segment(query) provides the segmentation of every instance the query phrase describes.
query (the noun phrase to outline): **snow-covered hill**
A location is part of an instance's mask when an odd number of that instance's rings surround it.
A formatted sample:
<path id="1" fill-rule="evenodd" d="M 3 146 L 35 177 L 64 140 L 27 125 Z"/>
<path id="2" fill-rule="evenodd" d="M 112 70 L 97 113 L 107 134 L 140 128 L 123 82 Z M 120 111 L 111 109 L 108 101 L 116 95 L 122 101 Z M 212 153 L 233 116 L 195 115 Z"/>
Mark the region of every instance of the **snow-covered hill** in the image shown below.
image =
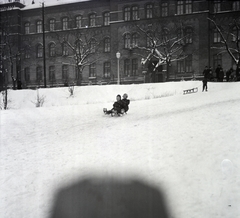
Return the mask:
<path id="1" fill-rule="evenodd" d="M 27 90 L 9 91 L 9 110 L 0 111 L 0 138 L 1 142 L 0 153 L 0 217 L 8 218 L 23 217 L 48 218 L 52 210 L 54 202 L 54 196 L 61 188 L 86 178 L 104 177 L 111 178 L 117 178 L 121 180 L 134 179 L 156 187 L 163 192 L 166 197 L 171 217 L 178 218 L 192 217 L 197 218 L 214 218 L 239 217 L 240 213 L 240 160 L 239 156 L 240 134 L 240 87 L 239 83 L 209 83 L 209 92 L 201 92 L 201 82 L 197 81 L 168 83 L 133 85 L 75 87 L 74 96 L 69 98 L 68 88 L 44 89 L 39 89 L 39 96 L 45 96 L 45 101 L 42 108 L 36 108 L 34 103 L 37 97 L 37 90 Z M 111 108 L 116 95 L 127 92 L 131 101 L 129 113 L 122 117 L 112 117 L 104 115 L 102 111 L 103 107 Z M 182 90 L 199 86 L 199 93 L 183 95 Z"/>

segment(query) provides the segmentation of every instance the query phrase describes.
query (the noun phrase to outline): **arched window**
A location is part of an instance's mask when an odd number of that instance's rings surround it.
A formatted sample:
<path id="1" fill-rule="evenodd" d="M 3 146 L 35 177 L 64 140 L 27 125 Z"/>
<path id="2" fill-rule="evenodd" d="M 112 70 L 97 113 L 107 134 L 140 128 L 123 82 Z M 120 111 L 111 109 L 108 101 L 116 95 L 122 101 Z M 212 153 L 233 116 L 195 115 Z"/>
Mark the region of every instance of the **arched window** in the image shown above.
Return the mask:
<path id="1" fill-rule="evenodd" d="M 125 59 L 124 62 L 124 75 L 126 76 L 130 76 L 130 59 Z"/>
<path id="2" fill-rule="evenodd" d="M 49 48 L 49 55 L 50 57 L 54 57 L 55 55 L 55 44 L 54 43 L 50 43 Z"/>
<path id="3" fill-rule="evenodd" d="M 37 55 L 36 53 L 37 57 L 38 58 L 42 58 L 43 56 L 43 48 L 42 44 L 38 44 L 37 47 Z"/>
<path id="4" fill-rule="evenodd" d="M 63 43 L 62 46 L 62 54 L 63 56 L 67 56 L 69 54 L 68 51 L 68 47 L 67 43 Z"/>
<path id="5" fill-rule="evenodd" d="M 38 20 L 36 24 L 37 28 L 37 33 L 42 33 L 42 21 L 40 20 L 39 21 Z"/>
<path id="6" fill-rule="evenodd" d="M 110 78 L 111 74 L 110 62 L 105 62 L 104 65 L 104 70 L 103 68 L 104 76 L 103 74 L 104 78 Z"/>
<path id="7" fill-rule="evenodd" d="M 153 46 L 153 40 L 152 42 L 153 35 L 152 37 L 152 32 L 148 31 L 147 33 L 146 42 L 146 46 L 149 48 Z"/>
<path id="8" fill-rule="evenodd" d="M 68 30 L 69 28 L 69 21 L 68 17 L 66 17 L 62 19 L 62 29 L 64 30 Z"/>
<path id="9" fill-rule="evenodd" d="M 75 17 L 75 24 L 76 28 L 81 28 L 82 26 L 82 17 L 83 16 L 79 15 Z"/>
<path id="10" fill-rule="evenodd" d="M 188 27 L 186 30 L 186 44 L 191 44 L 193 41 L 193 31 L 191 27 Z"/>
<path id="11" fill-rule="evenodd" d="M 147 4 L 145 10 L 145 15 L 147 19 L 153 18 L 153 4 Z"/>
<path id="12" fill-rule="evenodd" d="M 62 80 L 65 82 L 67 82 L 68 78 L 68 65 L 63 65 L 62 68 Z"/>
<path id="13" fill-rule="evenodd" d="M 138 6 L 133 6 L 132 9 L 132 20 L 138 20 L 139 18 L 139 10 Z"/>
<path id="14" fill-rule="evenodd" d="M 49 31 L 54 31 L 55 29 L 55 19 L 50 19 L 49 22 Z"/>
<path id="15" fill-rule="evenodd" d="M 129 7 L 125 7 L 124 10 L 124 20 L 126 21 L 130 21 L 131 19 L 131 8 Z"/>
<path id="16" fill-rule="evenodd" d="M 92 53 L 96 52 L 96 40 L 94 39 L 93 38 L 90 42 L 90 52 Z"/>
<path id="17" fill-rule="evenodd" d="M 103 22 L 104 26 L 108 26 L 110 23 L 110 13 L 109 12 L 105 12 L 103 15 Z"/>
<path id="18" fill-rule="evenodd" d="M 124 48 L 130 48 L 131 44 L 131 35 L 128 33 L 124 35 Z"/>
<path id="19" fill-rule="evenodd" d="M 104 52 L 110 52 L 110 38 L 108 37 L 104 39 Z"/>
<path id="20" fill-rule="evenodd" d="M 89 26 L 91 27 L 95 27 L 96 25 L 96 14 L 90 14 L 89 17 Z"/>
<path id="21" fill-rule="evenodd" d="M 134 47 L 138 46 L 139 36 L 137 33 L 134 33 L 132 36 L 132 46 Z"/>

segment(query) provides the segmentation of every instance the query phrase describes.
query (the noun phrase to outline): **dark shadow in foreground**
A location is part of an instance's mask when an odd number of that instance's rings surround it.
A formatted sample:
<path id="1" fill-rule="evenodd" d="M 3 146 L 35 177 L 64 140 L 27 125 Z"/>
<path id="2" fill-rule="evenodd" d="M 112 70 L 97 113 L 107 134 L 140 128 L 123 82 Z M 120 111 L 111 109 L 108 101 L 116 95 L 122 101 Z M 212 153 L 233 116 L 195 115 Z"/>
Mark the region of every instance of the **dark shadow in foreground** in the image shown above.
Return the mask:
<path id="1" fill-rule="evenodd" d="M 56 197 L 50 218 L 170 218 L 166 203 L 162 194 L 159 189 L 137 180 L 131 180 L 127 179 L 123 180 L 119 180 L 111 178 L 107 179 L 89 178 L 68 186 L 62 189 L 57 193 Z"/>

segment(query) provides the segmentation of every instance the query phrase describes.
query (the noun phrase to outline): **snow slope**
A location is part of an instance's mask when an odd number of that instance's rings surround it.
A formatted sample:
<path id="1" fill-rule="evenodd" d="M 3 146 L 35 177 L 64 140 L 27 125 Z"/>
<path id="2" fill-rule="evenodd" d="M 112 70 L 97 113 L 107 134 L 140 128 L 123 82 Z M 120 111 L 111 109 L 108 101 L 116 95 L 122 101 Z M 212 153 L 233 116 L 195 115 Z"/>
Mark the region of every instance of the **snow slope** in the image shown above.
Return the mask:
<path id="1" fill-rule="evenodd" d="M 49 217 L 53 206 L 54 196 L 59 189 L 80 179 L 92 177 L 115 177 L 123 180 L 129 178 L 138 179 L 161 189 L 166 196 L 171 217 L 178 218 L 192 217 L 197 218 L 213 218 L 240 217 L 240 170 L 240 148 L 240 111 L 240 88 L 239 83 L 209 83 L 209 92 L 201 92 L 201 82 L 197 81 L 184 82 L 134 85 L 75 87 L 74 97 L 69 97 L 68 88 L 44 89 L 39 89 L 39 96 L 45 96 L 44 106 L 36 109 L 35 104 L 37 90 L 27 90 L 9 91 L 9 110 L 0 112 L 0 138 L 1 142 L 0 153 L 0 217 L 8 218 L 17 217 L 26 218 L 30 217 L 41 218 Z M 129 113 L 122 117 L 112 117 L 102 114 L 102 107 L 111 108 L 116 95 L 127 92 L 131 101 Z M 194 94 L 182 95 L 182 89 L 199 87 L 199 92 Z"/>

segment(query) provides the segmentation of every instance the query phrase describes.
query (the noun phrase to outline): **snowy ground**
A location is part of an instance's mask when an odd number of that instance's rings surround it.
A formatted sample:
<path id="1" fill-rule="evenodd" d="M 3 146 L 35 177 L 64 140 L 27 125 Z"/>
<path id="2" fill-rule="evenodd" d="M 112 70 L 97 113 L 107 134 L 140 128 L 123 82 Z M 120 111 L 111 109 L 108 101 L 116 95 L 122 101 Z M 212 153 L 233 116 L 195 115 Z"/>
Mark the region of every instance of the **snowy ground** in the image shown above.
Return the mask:
<path id="1" fill-rule="evenodd" d="M 53 204 L 54 195 L 59 189 L 72 182 L 80 179 L 94 176 L 126 178 L 134 178 L 153 185 L 163 191 L 167 198 L 167 202 L 172 218 L 235 218 L 240 217 L 240 115 L 240 83 L 209 83 L 209 92 L 201 92 L 201 82 L 196 81 L 184 82 L 119 86 L 101 86 L 75 87 L 74 97 L 69 97 L 68 88 L 44 89 L 39 89 L 39 97 L 45 96 L 45 101 L 42 108 L 36 108 L 34 104 L 37 97 L 37 90 L 22 90 L 9 92 L 9 110 L 0 111 L 0 188 L 1 192 L 0 201 L 0 217 L 7 218 L 45 218 L 49 217 Z M 122 117 L 108 117 L 101 112 L 103 107 L 111 108 L 116 95 L 127 92 L 131 101 L 129 113 Z M 182 95 L 182 89 L 199 87 L 199 92 L 194 94 Z"/>

